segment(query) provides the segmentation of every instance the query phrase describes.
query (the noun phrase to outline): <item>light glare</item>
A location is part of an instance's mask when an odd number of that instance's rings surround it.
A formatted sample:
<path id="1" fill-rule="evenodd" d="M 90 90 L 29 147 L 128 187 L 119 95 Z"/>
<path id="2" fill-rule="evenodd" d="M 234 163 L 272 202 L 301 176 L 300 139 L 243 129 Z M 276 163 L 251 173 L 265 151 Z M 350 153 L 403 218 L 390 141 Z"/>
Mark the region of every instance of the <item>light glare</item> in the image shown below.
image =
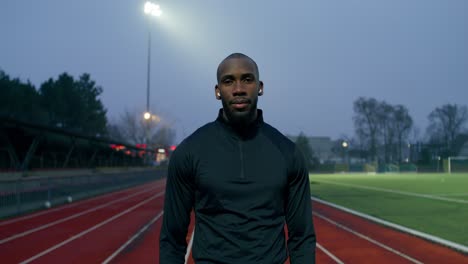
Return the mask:
<path id="1" fill-rule="evenodd" d="M 156 115 L 152 115 L 151 117 L 154 122 L 159 123 L 161 121 L 160 117 Z"/>
<path id="2" fill-rule="evenodd" d="M 148 14 L 153 16 L 157 16 L 157 17 L 161 16 L 162 12 L 162 11 L 159 5 L 151 2 L 147 1 L 144 6 L 144 10 L 145 14 Z"/>
<path id="3" fill-rule="evenodd" d="M 145 112 L 144 115 L 144 119 L 147 120 L 151 118 L 151 114 L 149 112 Z"/>

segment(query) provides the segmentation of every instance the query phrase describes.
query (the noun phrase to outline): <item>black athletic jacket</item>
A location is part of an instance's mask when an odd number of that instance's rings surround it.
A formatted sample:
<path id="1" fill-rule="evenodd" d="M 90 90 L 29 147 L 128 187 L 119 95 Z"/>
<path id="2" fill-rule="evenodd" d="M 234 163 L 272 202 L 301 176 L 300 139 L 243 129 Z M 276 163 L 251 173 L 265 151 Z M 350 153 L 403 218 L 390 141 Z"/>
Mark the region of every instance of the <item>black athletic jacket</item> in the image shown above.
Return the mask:
<path id="1" fill-rule="evenodd" d="M 263 122 L 262 112 L 258 109 L 258 118 L 249 128 L 239 131 L 230 126 L 224 119 L 220 110 L 217 120 L 200 128 L 181 143 L 173 153 L 170 161 L 166 188 L 163 223 L 160 238 L 160 264 L 183 264 L 187 246 L 186 240 L 191 210 L 194 209 L 196 222 L 193 246 L 193 258 L 197 264 L 212 264 L 216 263 L 237 264 L 281 264 L 285 262 L 289 253 L 292 264 L 315 264 L 315 247 L 316 239 L 312 219 L 308 172 L 303 156 L 292 142 L 271 126 Z M 285 224 L 289 238 L 286 245 Z"/>

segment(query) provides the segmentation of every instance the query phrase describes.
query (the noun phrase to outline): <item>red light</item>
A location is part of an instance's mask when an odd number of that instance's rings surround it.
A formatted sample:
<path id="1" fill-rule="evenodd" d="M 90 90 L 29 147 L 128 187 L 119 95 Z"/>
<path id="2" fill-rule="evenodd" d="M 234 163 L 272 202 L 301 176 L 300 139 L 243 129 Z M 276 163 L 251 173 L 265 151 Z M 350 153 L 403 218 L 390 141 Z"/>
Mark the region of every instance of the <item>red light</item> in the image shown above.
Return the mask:
<path id="1" fill-rule="evenodd" d="M 136 144 L 136 147 L 139 148 L 146 149 L 147 148 L 147 144 Z"/>
<path id="2" fill-rule="evenodd" d="M 171 151 L 173 151 L 177 148 L 176 147 L 175 145 L 171 145 L 170 148 Z"/>
<path id="3" fill-rule="evenodd" d="M 124 150 L 125 148 L 125 146 L 116 144 L 110 144 L 110 146 L 113 150 L 117 151 Z"/>

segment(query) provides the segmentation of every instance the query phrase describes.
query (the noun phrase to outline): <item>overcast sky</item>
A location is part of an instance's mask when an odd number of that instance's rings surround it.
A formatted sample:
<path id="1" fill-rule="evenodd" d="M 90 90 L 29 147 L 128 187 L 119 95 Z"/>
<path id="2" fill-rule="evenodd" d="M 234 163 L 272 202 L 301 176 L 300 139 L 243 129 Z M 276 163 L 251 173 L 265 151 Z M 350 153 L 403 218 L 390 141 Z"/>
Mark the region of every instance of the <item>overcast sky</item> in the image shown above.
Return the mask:
<path id="1" fill-rule="evenodd" d="M 294 135 L 302 131 L 310 136 L 328 136 L 336 139 L 343 135 L 354 136 L 353 103 L 360 95 L 407 106 L 423 137 L 427 124 L 427 116 L 434 108 L 447 103 L 468 104 L 468 0 L 298 0 L 294 1 L 250 0 L 223 1 L 219 0 L 164 0 L 159 2 L 164 14 L 158 19 L 145 17 L 142 0 L 40 0 L 2 0 L 0 7 L 0 68 L 12 77 L 29 80 L 38 87 L 47 79 L 66 72 L 76 77 L 86 72 L 103 88 L 102 100 L 108 112 L 109 120 L 115 120 L 126 110 L 143 112 L 146 104 L 146 79 L 148 31 L 152 33 L 151 109 L 176 128 L 179 141 L 202 125 L 215 119 L 221 103 L 215 99 L 216 67 L 222 59 L 233 52 L 243 52 L 257 61 L 265 87 L 264 95 L 259 100 L 259 107 L 263 109 L 265 120 L 286 134 Z"/>

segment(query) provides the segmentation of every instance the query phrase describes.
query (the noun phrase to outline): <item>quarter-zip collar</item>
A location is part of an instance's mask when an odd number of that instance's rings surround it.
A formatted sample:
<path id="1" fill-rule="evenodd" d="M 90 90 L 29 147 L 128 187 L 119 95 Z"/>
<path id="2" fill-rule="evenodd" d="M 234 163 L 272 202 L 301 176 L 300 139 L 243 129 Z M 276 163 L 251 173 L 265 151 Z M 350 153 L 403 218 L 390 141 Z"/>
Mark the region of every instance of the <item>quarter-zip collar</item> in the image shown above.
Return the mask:
<path id="1" fill-rule="evenodd" d="M 257 118 L 247 126 L 236 126 L 234 125 L 224 118 L 223 113 L 223 109 L 220 109 L 216 121 L 218 123 L 231 134 L 231 135 L 241 139 L 247 139 L 252 138 L 257 134 L 260 127 L 264 122 L 263 119 L 263 114 L 261 109 L 257 109 Z"/>

